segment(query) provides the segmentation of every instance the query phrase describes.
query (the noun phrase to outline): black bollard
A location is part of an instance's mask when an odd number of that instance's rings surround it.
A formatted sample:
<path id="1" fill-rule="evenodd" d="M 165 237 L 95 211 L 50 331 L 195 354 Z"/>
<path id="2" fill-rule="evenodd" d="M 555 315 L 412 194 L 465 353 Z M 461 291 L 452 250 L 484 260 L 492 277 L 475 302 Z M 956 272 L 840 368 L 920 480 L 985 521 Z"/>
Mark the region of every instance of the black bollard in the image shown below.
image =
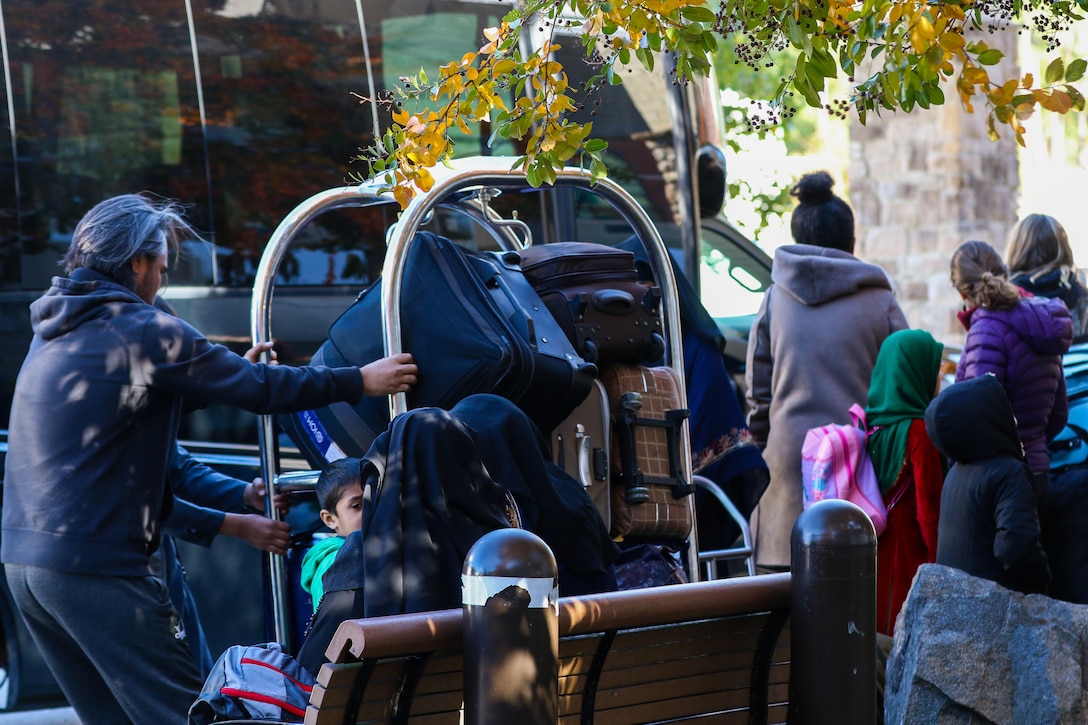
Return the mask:
<path id="1" fill-rule="evenodd" d="M 557 564 L 546 542 L 524 529 L 500 529 L 482 536 L 469 551 L 463 569 L 464 648 L 463 654 L 465 725 L 494 725 L 498 723 L 516 723 L 520 725 L 555 725 L 557 720 L 558 686 L 558 609 Z"/>
<path id="2" fill-rule="evenodd" d="M 861 508 L 845 500 L 827 499 L 814 504 L 800 515 L 792 531 L 791 655 L 789 725 L 876 725 L 878 703 L 876 683 L 876 532 L 870 519 Z"/>

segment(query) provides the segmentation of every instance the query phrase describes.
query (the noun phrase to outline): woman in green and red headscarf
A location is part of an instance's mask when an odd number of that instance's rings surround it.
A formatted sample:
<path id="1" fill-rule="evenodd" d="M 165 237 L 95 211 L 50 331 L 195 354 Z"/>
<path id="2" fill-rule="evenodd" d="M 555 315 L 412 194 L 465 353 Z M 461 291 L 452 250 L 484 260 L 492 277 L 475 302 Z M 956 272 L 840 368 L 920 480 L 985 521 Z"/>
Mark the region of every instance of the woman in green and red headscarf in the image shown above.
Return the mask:
<path id="1" fill-rule="evenodd" d="M 940 500 L 945 470 L 944 461 L 926 433 L 923 414 L 938 388 L 943 347 L 927 331 L 911 329 L 894 332 L 882 343 L 871 377 L 866 418 L 872 432 L 868 440 L 868 448 L 888 510 L 888 524 L 878 543 L 877 580 L 878 632 L 892 636 L 896 617 L 904 602 L 918 566 L 935 561 Z"/>

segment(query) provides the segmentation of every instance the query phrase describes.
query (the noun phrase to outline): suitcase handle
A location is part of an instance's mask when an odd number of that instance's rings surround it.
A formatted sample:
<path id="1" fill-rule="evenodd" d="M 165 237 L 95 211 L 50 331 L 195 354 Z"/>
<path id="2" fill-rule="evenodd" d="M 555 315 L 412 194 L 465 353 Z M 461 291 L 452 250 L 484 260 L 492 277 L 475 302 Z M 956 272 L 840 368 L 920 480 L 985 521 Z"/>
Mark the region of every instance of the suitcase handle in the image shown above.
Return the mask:
<path id="1" fill-rule="evenodd" d="M 593 485 L 593 477 L 591 465 L 591 455 L 592 443 L 591 436 L 586 434 L 584 425 L 577 423 L 575 434 L 575 443 L 577 454 L 577 468 L 580 482 L 586 490 Z"/>
<path id="2" fill-rule="evenodd" d="M 654 484 L 671 485 L 673 499 L 680 499 L 695 492 L 695 484 L 685 482 L 680 464 L 680 427 L 684 420 L 690 417 L 690 411 L 686 409 L 665 410 L 664 419 L 645 418 L 636 416 L 632 425 L 650 426 L 665 429 L 666 436 L 669 476 L 663 477 L 648 475 L 639 472 L 640 483 L 650 482 Z"/>
<path id="3" fill-rule="evenodd" d="M 593 292 L 589 303 L 598 311 L 608 315 L 619 316 L 629 315 L 635 310 L 636 304 L 634 296 L 624 290 L 614 289 L 604 289 Z"/>
<path id="4" fill-rule="evenodd" d="M 646 503 L 650 498 L 649 489 L 644 485 L 642 473 L 638 466 L 635 433 L 635 426 L 642 407 L 642 395 L 637 392 L 622 393 L 618 400 L 619 415 L 618 420 L 618 438 L 621 462 L 621 471 L 620 482 L 625 490 L 624 494 L 626 502 L 630 504 Z"/>

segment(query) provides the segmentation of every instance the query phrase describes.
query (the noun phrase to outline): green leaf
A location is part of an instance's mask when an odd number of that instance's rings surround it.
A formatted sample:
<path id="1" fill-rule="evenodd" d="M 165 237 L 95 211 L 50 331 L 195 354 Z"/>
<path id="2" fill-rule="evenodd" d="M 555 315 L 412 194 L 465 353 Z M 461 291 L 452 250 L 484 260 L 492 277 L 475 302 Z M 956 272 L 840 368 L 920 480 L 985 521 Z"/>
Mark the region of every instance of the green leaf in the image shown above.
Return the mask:
<path id="1" fill-rule="evenodd" d="M 1081 79 L 1085 74 L 1088 63 L 1085 59 L 1076 59 L 1070 63 L 1065 72 L 1065 76 L 1064 80 L 1067 82 L 1074 82 Z"/>
<path id="2" fill-rule="evenodd" d="M 538 173 L 540 181 L 546 184 L 554 184 L 557 177 L 557 172 L 553 165 L 554 161 L 549 154 L 549 158 L 540 163 L 539 173 Z"/>
<path id="3" fill-rule="evenodd" d="M 815 88 L 802 76 L 799 75 L 794 78 L 793 82 L 794 88 L 800 92 L 810 106 L 817 108 L 823 107 L 820 98 Z"/>
<path id="4" fill-rule="evenodd" d="M 1064 78 L 1065 74 L 1064 60 L 1059 56 L 1049 64 L 1045 72 L 1045 84 L 1050 85 L 1056 83 Z"/>
<path id="5" fill-rule="evenodd" d="M 681 16 L 690 21 L 695 22 L 699 22 L 714 23 L 716 19 L 715 13 L 705 6 L 685 6 L 680 8 L 680 12 Z"/>
<path id="6" fill-rule="evenodd" d="M 945 101 L 945 96 L 942 89 L 939 85 L 930 85 L 925 87 L 925 92 L 931 105 L 942 105 Z"/>
<path id="7" fill-rule="evenodd" d="M 824 89 L 824 77 L 811 62 L 805 67 L 805 77 L 808 82 L 816 92 L 823 91 Z"/>
<path id="8" fill-rule="evenodd" d="M 806 53 L 811 53 L 812 49 L 811 38 L 808 34 L 804 32 L 794 19 L 792 14 L 788 14 L 784 23 L 787 36 L 795 47 L 799 48 Z"/>
<path id="9" fill-rule="evenodd" d="M 1071 99 L 1073 108 L 1078 111 L 1084 111 L 1085 107 L 1085 98 L 1075 87 L 1066 85 L 1064 89 Z"/>
<path id="10" fill-rule="evenodd" d="M 809 65 L 813 67 L 819 74 L 825 78 L 834 78 L 837 74 L 837 65 L 834 58 L 827 50 L 821 49 L 816 49 L 812 52 Z"/>
<path id="11" fill-rule="evenodd" d="M 995 65 L 1003 59 L 1004 55 L 1000 50 L 991 48 L 984 51 L 977 56 L 977 60 L 979 64 L 988 66 Z"/>
<path id="12" fill-rule="evenodd" d="M 584 145 L 584 150 L 592 154 L 593 153 L 598 153 L 604 150 L 608 147 L 608 143 L 602 139 L 594 138 L 587 141 Z"/>
<path id="13" fill-rule="evenodd" d="M 635 52 L 636 56 L 646 70 L 652 72 L 654 68 L 654 54 L 649 48 L 643 47 L 639 47 Z"/>
<path id="14" fill-rule="evenodd" d="M 607 169 L 604 163 L 598 158 L 594 157 L 591 163 L 590 168 L 592 178 L 598 180 L 607 177 Z"/>

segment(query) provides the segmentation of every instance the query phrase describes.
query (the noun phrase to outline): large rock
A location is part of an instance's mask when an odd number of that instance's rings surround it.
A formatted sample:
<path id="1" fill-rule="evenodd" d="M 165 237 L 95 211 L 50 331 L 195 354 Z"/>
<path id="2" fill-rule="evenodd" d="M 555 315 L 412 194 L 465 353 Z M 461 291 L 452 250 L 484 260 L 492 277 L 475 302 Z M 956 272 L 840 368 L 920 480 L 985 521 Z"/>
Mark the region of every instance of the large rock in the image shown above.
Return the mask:
<path id="1" fill-rule="evenodd" d="M 1022 725 L 1088 722 L 1088 605 L 1075 605 L 1038 595 L 1022 595 L 954 569 L 937 565 L 923 565 L 919 571 L 895 628 L 894 644 L 886 669 L 885 721 L 890 725 L 926 723 L 976 725 L 991 723 Z"/>

